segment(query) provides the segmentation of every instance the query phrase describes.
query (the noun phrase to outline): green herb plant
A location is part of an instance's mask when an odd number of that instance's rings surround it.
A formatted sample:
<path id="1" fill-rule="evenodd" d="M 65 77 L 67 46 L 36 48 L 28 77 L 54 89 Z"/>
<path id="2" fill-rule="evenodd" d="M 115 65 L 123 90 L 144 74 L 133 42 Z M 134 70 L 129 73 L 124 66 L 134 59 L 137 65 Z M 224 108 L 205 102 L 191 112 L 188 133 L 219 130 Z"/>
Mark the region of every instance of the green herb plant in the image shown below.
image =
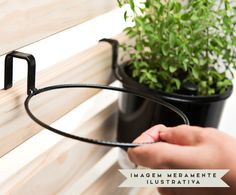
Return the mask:
<path id="1" fill-rule="evenodd" d="M 180 3 L 180 0 L 118 0 L 119 6 L 128 5 L 129 9 L 124 12 L 124 20 L 133 22 L 133 26 L 128 27 L 124 30 L 129 37 L 135 39 L 135 45 L 130 45 L 126 44 L 122 45 L 130 59 L 129 67 L 131 71 L 130 75 L 140 83 L 154 89 L 170 93 L 178 92 L 183 83 L 190 83 L 195 85 L 198 90 L 198 95 L 210 95 L 223 93 L 232 85 L 232 81 L 236 67 L 236 33 L 235 29 L 236 21 L 236 8 L 230 0 L 191 0 Z"/>

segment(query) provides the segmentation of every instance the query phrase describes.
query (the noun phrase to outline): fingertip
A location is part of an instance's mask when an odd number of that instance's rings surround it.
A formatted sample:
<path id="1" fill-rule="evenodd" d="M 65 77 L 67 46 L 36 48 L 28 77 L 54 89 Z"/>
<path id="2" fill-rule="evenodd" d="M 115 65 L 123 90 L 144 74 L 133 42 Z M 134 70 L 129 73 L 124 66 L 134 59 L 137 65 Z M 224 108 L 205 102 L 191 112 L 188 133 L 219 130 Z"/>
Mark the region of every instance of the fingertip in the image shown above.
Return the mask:
<path id="1" fill-rule="evenodd" d="M 134 143 L 139 143 L 152 142 L 156 142 L 160 140 L 160 136 L 159 135 L 160 131 L 165 131 L 166 128 L 167 130 L 166 126 L 162 125 L 156 125 L 152 127 L 146 131 L 142 133 L 139 137 L 134 140 Z"/>
<path id="2" fill-rule="evenodd" d="M 165 130 L 166 128 L 167 127 L 161 124 L 160 125 L 156 125 L 151 128 L 145 132 L 144 133 L 150 136 L 155 141 L 159 141 L 159 136 L 160 132 Z"/>

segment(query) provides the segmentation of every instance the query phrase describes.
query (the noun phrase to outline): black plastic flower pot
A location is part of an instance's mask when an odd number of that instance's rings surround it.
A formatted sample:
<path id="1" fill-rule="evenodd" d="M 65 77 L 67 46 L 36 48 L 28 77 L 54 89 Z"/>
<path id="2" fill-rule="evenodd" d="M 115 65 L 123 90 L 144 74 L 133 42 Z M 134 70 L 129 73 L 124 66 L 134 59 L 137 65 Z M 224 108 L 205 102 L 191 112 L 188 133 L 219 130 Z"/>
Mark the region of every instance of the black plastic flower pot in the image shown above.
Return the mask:
<path id="1" fill-rule="evenodd" d="M 122 83 L 124 88 L 131 88 L 146 93 L 150 94 L 154 97 L 160 98 L 171 104 L 181 110 L 186 115 L 189 120 L 191 125 L 206 127 L 218 127 L 223 110 L 226 99 L 232 94 L 232 87 L 230 88 L 223 94 L 208 96 L 196 96 L 192 95 L 172 94 L 165 93 L 154 90 L 152 90 L 147 87 L 140 84 L 130 77 L 127 73 L 127 65 L 120 65 L 116 72 L 116 76 Z M 152 126 L 156 124 L 163 124 L 167 126 L 174 126 L 178 125 L 183 124 L 182 118 L 172 111 L 165 107 L 159 104 L 154 104 L 154 103 L 141 100 L 137 97 L 128 94 L 120 97 L 119 104 L 119 115 L 117 135 L 117 139 L 120 141 L 127 141 L 129 142 L 133 140 L 145 130 Z"/>
<path id="2" fill-rule="evenodd" d="M 138 83 L 138 82 L 129 76 L 128 66 L 128 62 L 122 65 L 117 65 L 117 42 L 111 42 L 113 45 L 113 72 L 116 78 L 121 81 L 124 88 L 140 91 L 161 99 L 173 105 L 183 112 L 187 117 L 189 119 L 190 125 L 194 125 L 204 127 L 218 127 L 223 110 L 226 99 L 232 94 L 233 87 L 230 88 L 223 94 L 207 96 L 190 95 L 182 94 L 170 94 L 151 89 Z M 119 100 L 119 115 L 117 133 L 117 140 L 121 142 L 130 142 L 150 127 L 156 124 L 163 124 L 167 126 L 174 126 L 183 124 L 182 118 L 172 111 L 159 104 L 154 104 L 138 98 L 129 94 L 130 95 L 122 95 Z"/>

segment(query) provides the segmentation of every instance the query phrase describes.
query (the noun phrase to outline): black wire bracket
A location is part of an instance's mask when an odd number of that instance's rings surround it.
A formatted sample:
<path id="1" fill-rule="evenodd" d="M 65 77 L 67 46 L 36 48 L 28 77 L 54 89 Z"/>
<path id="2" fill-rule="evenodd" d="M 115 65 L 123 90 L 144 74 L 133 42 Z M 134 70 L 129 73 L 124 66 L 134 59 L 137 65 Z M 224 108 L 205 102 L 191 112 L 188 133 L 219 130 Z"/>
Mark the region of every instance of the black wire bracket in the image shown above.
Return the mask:
<path id="1" fill-rule="evenodd" d="M 118 51 L 119 47 L 119 42 L 117 40 L 113 39 L 104 38 L 98 41 L 101 42 L 106 42 L 110 44 L 111 44 L 112 48 L 112 68 L 113 72 L 115 72 L 117 68 L 118 64 L 118 59 L 119 51 L 118 53 L 119 49 Z"/>
<path id="2" fill-rule="evenodd" d="M 148 94 L 144 94 L 139 92 L 135 90 L 128 89 L 109 86 L 106 86 L 94 84 L 65 84 L 50 86 L 43 88 L 39 89 L 35 88 L 36 68 L 36 63 L 35 59 L 33 55 L 16 51 L 14 51 L 6 55 L 5 62 L 5 68 L 4 89 L 6 90 L 12 87 L 13 79 L 13 58 L 17 58 L 22 59 L 27 61 L 28 65 L 27 88 L 27 93 L 28 95 L 25 101 L 24 106 L 25 104 L 25 109 L 30 118 L 39 125 L 53 132 L 68 138 L 74 139 L 80 141 L 99 145 L 115 147 L 120 147 L 126 149 L 130 147 L 135 147 L 140 146 L 146 144 L 152 144 L 155 142 L 147 143 L 122 143 L 114 141 L 109 141 L 92 139 L 71 134 L 65 132 L 59 129 L 57 129 L 45 123 L 39 119 L 31 112 L 29 104 L 31 99 L 41 93 L 53 90 L 69 88 L 90 88 L 110 90 L 115 91 L 129 93 L 146 99 L 160 104 L 165 106 L 179 115 L 183 120 L 185 124 L 190 124 L 185 114 L 177 108 L 168 103 L 167 103 L 160 99 L 152 96 Z M 118 75 L 118 61 L 117 63 L 118 55 L 118 48 L 119 44 L 118 41 L 110 39 L 102 39 L 101 41 L 109 42 L 112 46 L 112 68 L 114 74 Z"/>
<path id="3" fill-rule="evenodd" d="M 5 63 L 4 80 L 4 89 L 6 90 L 12 87 L 13 79 L 13 58 L 17 58 L 22 59 L 27 61 L 28 67 L 27 86 L 27 94 L 29 95 L 35 91 L 36 91 L 35 85 L 36 71 L 36 63 L 35 59 L 33 55 L 21 52 L 15 51 L 12 52 L 6 55 L 5 59 Z"/>

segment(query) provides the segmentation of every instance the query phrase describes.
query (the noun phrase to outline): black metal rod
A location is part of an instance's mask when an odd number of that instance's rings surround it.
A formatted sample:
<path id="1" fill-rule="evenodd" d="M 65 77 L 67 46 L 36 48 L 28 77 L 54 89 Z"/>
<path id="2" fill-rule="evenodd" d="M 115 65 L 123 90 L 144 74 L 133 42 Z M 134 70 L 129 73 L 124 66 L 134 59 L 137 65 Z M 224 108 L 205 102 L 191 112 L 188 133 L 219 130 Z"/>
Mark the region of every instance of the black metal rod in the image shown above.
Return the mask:
<path id="1" fill-rule="evenodd" d="M 78 136 L 73 134 L 67 133 L 59 129 L 57 129 L 45 123 L 36 117 L 33 113 L 30 108 L 30 100 L 34 97 L 45 92 L 61 89 L 70 89 L 75 88 L 79 89 L 84 88 L 88 88 L 101 89 L 115 91 L 120 92 L 129 93 L 148 100 L 157 103 L 166 107 L 174 112 L 180 116 L 185 124 L 189 124 L 188 118 L 186 116 L 183 112 L 174 106 L 162 100 L 152 96 L 148 94 L 143 94 L 137 91 L 130 90 L 116 87 L 99 85 L 91 84 L 61 84 L 63 85 L 58 85 L 50 86 L 40 89 L 38 89 L 28 96 L 25 101 L 24 105 L 27 113 L 31 119 L 41 126 L 53 132 L 68 138 L 74 139 L 80 141 L 99 145 L 115 147 L 119 147 L 125 149 L 129 148 L 130 147 L 135 147 L 140 146 L 146 144 L 153 144 L 156 142 L 134 143 L 122 143 L 114 141 L 99 140 L 83 137 Z"/>
<path id="2" fill-rule="evenodd" d="M 16 51 L 14 51 L 6 55 L 5 60 L 5 72 L 4 85 L 4 89 L 6 90 L 12 87 L 13 79 L 13 60 L 14 56 L 16 58 L 22 59 L 27 61 L 28 67 L 27 86 L 27 94 L 30 95 L 34 91 L 36 90 L 35 86 L 36 68 L 36 63 L 35 59 L 33 55 Z"/>
<path id="3" fill-rule="evenodd" d="M 113 39 L 110 39 L 104 38 L 99 41 L 100 42 L 106 42 L 111 44 L 112 48 L 112 69 L 115 74 L 117 70 L 116 71 L 118 64 L 118 58 L 119 50 L 118 52 L 119 42 L 117 40 Z"/>

